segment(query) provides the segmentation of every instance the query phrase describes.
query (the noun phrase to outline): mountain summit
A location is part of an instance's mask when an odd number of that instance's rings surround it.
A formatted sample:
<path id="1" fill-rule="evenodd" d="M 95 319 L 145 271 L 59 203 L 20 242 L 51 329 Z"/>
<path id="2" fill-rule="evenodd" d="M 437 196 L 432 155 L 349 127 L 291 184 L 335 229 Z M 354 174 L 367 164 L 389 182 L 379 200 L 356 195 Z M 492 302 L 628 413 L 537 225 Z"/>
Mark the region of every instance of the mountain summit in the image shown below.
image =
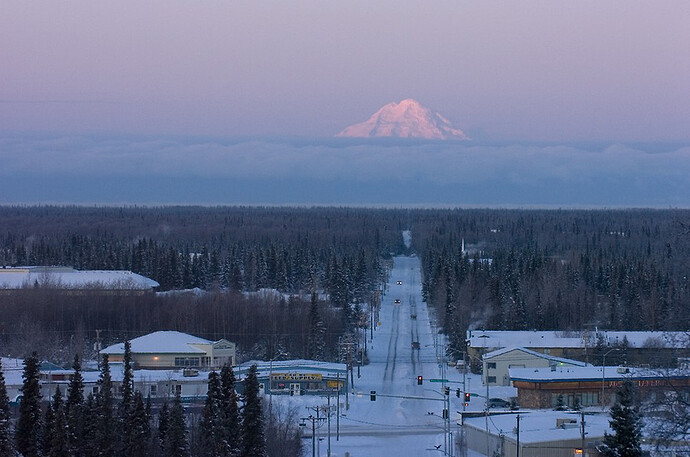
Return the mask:
<path id="1" fill-rule="evenodd" d="M 470 139 L 461 130 L 453 127 L 449 120 L 440 114 L 429 109 L 412 99 L 406 99 L 398 103 L 390 103 L 384 106 L 371 116 L 367 121 L 349 126 L 335 136 L 342 137 L 361 137 L 366 138 L 381 137 L 464 140 Z"/>

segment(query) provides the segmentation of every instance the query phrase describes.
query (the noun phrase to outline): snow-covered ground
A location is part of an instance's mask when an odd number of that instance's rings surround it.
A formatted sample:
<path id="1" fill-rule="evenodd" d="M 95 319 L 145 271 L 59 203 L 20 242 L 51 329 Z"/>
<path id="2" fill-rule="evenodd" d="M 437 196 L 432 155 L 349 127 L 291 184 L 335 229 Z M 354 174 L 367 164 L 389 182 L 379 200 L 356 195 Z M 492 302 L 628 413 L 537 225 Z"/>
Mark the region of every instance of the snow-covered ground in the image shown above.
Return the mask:
<path id="1" fill-rule="evenodd" d="M 373 342 L 367 334 L 370 364 L 361 368 L 361 378 L 355 372 L 353 393 L 349 398 L 349 409 L 345 409 L 345 401 L 341 396 L 340 439 L 335 440 L 336 417 L 331 418 L 331 455 L 356 457 L 393 455 L 400 456 L 441 455 L 444 448 L 443 385 L 450 386 L 450 424 L 454 437 L 458 431 L 458 411 L 462 410 L 463 374 L 455 368 L 448 366 L 442 358 L 444 341 L 443 336 L 433 333 L 426 304 L 422 302 L 420 265 L 418 257 L 396 257 L 390 275 L 388 291 L 381 301 L 380 324 L 375 329 Z M 327 456 L 327 425 L 322 423 L 317 432 L 318 442 L 316 455 Z M 470 391 L 482 396 L 486 396 L 486 389 L 481 383 L 480 376 L 467 374 L 467 383 Z M 491 387 L 489 396 L 507 398 L 516 395 L 513 387 Z M 484 397 L 473 396 L 468 409 L 484 410 Z M 305 457 L 312 454 L 311 437 L 305 439 Z M 303 399 L 310 404 L 326 404 L 326 398 Z M 376 391 L 376 401 L 370 401 L 370 391 Z M 418 385 L 417 376 L 423 376 L 423 385 Z M 311 414 L 303 403 L 304 416 Z M 413 349 L 413 342 L 419 342 L 419 349 Z M 448 383 L 431 381 L 447 379 Z M 455 396 L 458 388 L 461 394 L 460 398 Z"/>

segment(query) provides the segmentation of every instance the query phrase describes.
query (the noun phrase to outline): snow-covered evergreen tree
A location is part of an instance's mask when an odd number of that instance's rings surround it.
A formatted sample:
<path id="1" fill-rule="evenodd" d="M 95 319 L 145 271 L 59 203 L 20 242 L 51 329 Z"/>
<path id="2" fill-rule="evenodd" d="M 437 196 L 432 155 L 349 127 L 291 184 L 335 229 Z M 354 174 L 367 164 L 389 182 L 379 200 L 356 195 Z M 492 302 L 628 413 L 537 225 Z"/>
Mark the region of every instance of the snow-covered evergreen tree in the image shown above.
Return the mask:
<path id="1" fill-rule="evenodd" d="M 98 415 L 96 419 L 98 426 L 96 433 L 96 441 L 99 451 L 101 457 L 109 457 L 114 456 L 116 452 L 115 439 L 115 432 L 116 428 L 114 423 L 112 381 L 110 371 L 108 355 L 104 353 L 101 363 L 101 371 L 99 379 L 97 382 L 98 388 L 98 392 L 96 396 L 96 408 Z"/>
<path id="2" fill-rule="evenodd" d="M 158 426 L 157 430 L 159 445 L 162 451 L 164 450 L 165 446 L 166 439 L 169 426 L 169 406 L 167 401 L 165 401 L 162 406 L 159 412 L 158 417 Z"/>
<path id="3" fill-rule="evenodd" d="M 175 395 L 168 417 L 168 424 L 164 442 L 163 450 L 165 457 L 187 457 L 190 455 L 187 434 L 187 429 L 184 412 L 182 405 L 179 390 Z"/>
<path id="4" fill-rule="evenodd" d="M 124 445 L 123 454 L 126 457 L 143 457 L 148 455 L 150 434 L 150 426 L 143 398 L 140 391 L 136 391 L 133 395 L 132 402 L 128 415 L 126 419 L 127 424 L 125 428 L 127 434 L 123 436 Z"/>
<path id="5" fill-rule="evenodd" d="M 227 439 L 224 427 L 224 416 L 222 408 L 222 401 L 221 384 L 219 376 L 216 371 L 211 371 L 208 377 L 208 390 L 203 411 L 203 415 L 200 427 L 199 446 L 199 454 L 203 457 L 220 457 L 229 455 L 229 451 L 227 443 Z"/>
<path id="6" fill-rule="evenodd" d="M 244 405 L 242 411 L 242 417 L 241 436 L 242 438 L 241 457 L 266 457 L 265 444 L 264 429 L 261 400 L 259 396 L 259 385 L 257 375 L 257 365 L 252 365 L 245 380 Z"/>
<path id="7" fill-rule="evenodd" d="M 631 381 L 625 381 L 618 390 L 616 394 L 616 403 L 611 409 L 611 416 L 610 425 L 614 433 L 613 435 L 605 434 L 604 443 L 600 449 L 603 455 L 607 457 L 641 457 L 642 453 L 641 446 L 641 420 L 639 411 L 635 403 L 635 390 Z"/>
<path id="8" fill-rule="evenodd" d="M 65 405 L 65 414 L 68 426 L 68 437 L 71 455 L 75 457 L 82 457 L 84 450 L 84 395 L 83 391 L 84 387 L 84 383 L 79 356 L 75 355 L 74 361 L 72 366 L 74 373 L 70 377 L 70 381 L 67 392 L 67 399 Z"/>
<path id="9" fill-rule="evenodd" d="M 44 457 L 63 457 L 70 456 L 68 432 L 68 426 L 65 414 L 65 409 L 60 389 L 58 385 L 54 394 L 52 403 L 48 410 L 52 410 L 53 418 L 53 422 L 52 431 L 49 444 L 47 444 L 48 452 L 44 453 Z"/>
<path id="10" fill-rule="evenodd" d="M 23 385 L 21 389 L 22 395 L 19 407 L 19 416 L 16 427 L 15 433 L 16 447 L 17 451 L 25 457 L 38 457 L 40 453 L 41 411 L 40 403 L 41 399 L 39 379 L 39 361 L 36 351 L 31 356 L 24 360 Z"/>
<path id="11" fill-rule="evenodd" d="M 225 364 L 221 370 L 220 376 L 221 388 L 221 408 L 223 413 L 224 429 L 230 455 L 233 456 L 239 455 L 241 442 L 240 425 L 239 399 L 235 389 L 236 379 L 232 368 L 229 364 Z"/>
<path id="12" fill-rule="evenodd" d="M 308 343 L 308 351 L 307 358 L 314 360 L 323 360 L 324 355 L 323 352 L 325 345 L 324 337 L 325 329 L 319 313 L 318 304 L 318 298 L 316 292 L 312 292 L 310 309 L 309 313 L 310 325 Z"/>

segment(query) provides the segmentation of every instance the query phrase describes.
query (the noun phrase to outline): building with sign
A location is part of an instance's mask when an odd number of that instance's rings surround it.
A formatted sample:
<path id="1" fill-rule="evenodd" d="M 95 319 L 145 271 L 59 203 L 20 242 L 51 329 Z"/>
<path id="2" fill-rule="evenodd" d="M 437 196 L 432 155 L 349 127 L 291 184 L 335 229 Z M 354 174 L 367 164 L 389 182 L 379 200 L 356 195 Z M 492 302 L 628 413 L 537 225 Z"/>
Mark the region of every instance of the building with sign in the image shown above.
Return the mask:
<path id="1" fill-rule="evenodd" d="M 257 364 L 258 376 L 261 390 L 267 395 L 305 395 L 344 394 L 347 388 L 347 369 L 345 364 L 305 360 L 269 361 L 249 361 L 236 367 L 237 376 L 243 378 L 252 365 Z"/>
<path id="2" fill-rule="evenodd" d="M 641 400 L 653 400 L 657 397 L 671 391 L 690 398 L 690 370 L 656 370 L 615 366 L 595 367 L 566 367 L 554 366 L 549 368 L 510 368 L 509 373 L 513 386 L 517 388 L 519 405 L 524 408 L 552 408 L 561 403 L 565 406 L 572 407 L 577 403 L 582 406 L 613 405 L 617 388 L 626 380 L 632 381 L 636 387 Z"/>
<path id="3" fill-rule="evenodd" d="M 212 341 L 176 331 L 159 331 L 130 340 L 132 359 L 135 369 L 168 369 L 181 368 L 204 369 L 217 369 L 227 364 L 233 366 L 235 362 L 236 348 L 235 344 L 224 339 Z M 112 345 L 100 351 L 101 354 L 108 354 L 110 362 L 122 362 L 124 355 L 124 342 Z"/>

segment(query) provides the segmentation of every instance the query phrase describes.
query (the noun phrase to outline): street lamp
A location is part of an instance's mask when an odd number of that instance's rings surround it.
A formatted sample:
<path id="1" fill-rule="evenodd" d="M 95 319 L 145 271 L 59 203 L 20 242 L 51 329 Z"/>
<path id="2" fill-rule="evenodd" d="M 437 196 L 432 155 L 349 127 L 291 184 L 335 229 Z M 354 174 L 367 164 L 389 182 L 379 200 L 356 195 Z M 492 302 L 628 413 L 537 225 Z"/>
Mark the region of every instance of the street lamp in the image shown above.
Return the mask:
<path id="1" fill-rule="evenodd" d="M 605 408 L 605 399 L 604 401 L 605 393 L 605 357 L 610 353 L 614 351 L 618 351 L 622 349 L 619 348 L 612 348 L 605 352 L 602 356 L 602 381 L 601 396 L 601 400 L 602 408 Z"/>

